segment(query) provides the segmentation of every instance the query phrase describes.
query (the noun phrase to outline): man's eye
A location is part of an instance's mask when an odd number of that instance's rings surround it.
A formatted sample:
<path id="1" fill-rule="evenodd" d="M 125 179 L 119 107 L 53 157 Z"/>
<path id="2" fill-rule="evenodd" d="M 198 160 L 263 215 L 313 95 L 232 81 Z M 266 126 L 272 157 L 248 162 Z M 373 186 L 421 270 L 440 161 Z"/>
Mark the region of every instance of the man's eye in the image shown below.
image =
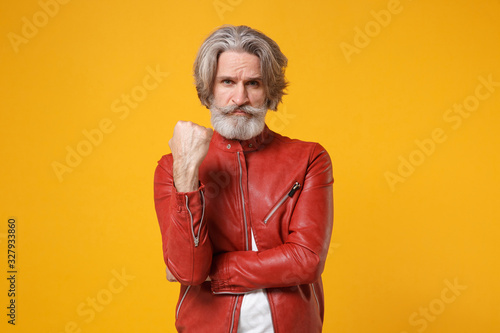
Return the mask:
<path id="1" fill-rule="evenodd" d="M 259 82 L 257 81 L 251 81 L 247 83 L 249 84 L 247 85 L 254 86 L 259 86 Z"/>
<path id="2" fill-rule="evenodd" d="M 226 79 L 221 82 L 224 84 L 231 84 L 231 80 Z"/>

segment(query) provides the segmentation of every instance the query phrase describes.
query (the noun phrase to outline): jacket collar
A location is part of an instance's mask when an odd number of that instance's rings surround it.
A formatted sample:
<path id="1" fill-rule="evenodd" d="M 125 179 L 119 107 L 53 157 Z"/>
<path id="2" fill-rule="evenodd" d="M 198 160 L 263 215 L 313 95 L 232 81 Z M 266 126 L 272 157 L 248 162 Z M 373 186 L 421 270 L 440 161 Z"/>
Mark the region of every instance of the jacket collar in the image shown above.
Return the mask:
<path id="1" fill-rule="evenodd" d="M 241 151 L 245 152 L 254 151 L 264 148 L 264 146 L 271 142 L 273 137 L 273 132 L 265 125 L 263 131 L 258 135 L 248 140 L 242 140 L 244 141 L 227 139 L 215 131 L 212 139 L 212 143 L 218 148 L 225 151 L 230 152 L 236 152 Z"/>

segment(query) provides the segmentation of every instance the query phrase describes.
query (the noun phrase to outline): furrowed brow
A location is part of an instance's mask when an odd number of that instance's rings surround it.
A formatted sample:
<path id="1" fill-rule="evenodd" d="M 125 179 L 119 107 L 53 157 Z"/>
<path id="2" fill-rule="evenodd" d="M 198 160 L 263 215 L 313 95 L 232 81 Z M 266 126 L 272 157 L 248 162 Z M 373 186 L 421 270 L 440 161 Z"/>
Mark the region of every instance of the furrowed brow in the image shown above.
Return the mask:
<path id="1" fill-rule="evenodd" d="M 218 81 L 227 80 L 237 81 L 237 79 L 236 77 L 226 76 L 217 76 L 216 78 Z M 250 77 L 245 79 L 245 81 L 262 81 L 262 77 L 258 76 L 256 77 Z"/>
<path id="2" fill-rule="evenodd" d="M 234 81 L 236 78 L 229 76 L 217 76 L 216 79 L 219 80 L 230 80 Z"/>
<path id="3" fill-rule="evenodd" d="M 262 81 L 262 77 L 258 76 L 259 77 L 251 77 L 246 79 L 246 81 Z"/>

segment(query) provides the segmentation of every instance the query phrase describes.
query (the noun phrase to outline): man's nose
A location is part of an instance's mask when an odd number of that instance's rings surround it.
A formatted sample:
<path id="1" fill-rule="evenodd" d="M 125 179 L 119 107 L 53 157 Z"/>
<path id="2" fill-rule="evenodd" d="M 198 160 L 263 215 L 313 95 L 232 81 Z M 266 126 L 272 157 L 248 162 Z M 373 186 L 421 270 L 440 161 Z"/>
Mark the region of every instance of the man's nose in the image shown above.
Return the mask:
<path id="1" fill-rule="evenodd" d="M 232 100 L 233 103 L 239 106 L 247 104 L 249 101 L 247 92 L 246 88 L 242 83 L 238 83 L 235 87 L 235 88 Z"/>

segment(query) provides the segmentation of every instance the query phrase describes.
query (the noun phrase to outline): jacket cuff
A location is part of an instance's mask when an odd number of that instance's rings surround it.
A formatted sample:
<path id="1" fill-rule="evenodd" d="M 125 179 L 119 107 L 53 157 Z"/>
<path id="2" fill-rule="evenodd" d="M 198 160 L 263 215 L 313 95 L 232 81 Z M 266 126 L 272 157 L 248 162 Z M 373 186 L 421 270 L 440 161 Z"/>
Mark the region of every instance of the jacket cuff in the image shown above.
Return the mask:
<path id="1" fill-rule="evenodd" d="M 197 190 L 188 192 L 178 192 L 174 185 L 172 185 L 172 194 L 171 206 L 175 211 L 179 212 L 183 211 L 187 211 L 186 202 L 186 197 L 187 195 L 190 205 L 194 205 L 198 202 L 201 207 L 200 196 L 200 192 L 204 192 L 205 185 L 200 182 Z"/>
<path id="2" fill-rule="evenodd" d="M 234 288 L 230 284 L 230 278 L 228 270 L 227 272 L 227 267 L 228 256 L 225 254 L 220 254 L 213 257 L 210 275 L 211 283 L 211 289 L 213 293 L 227 292 L 231 292 Z"/>

